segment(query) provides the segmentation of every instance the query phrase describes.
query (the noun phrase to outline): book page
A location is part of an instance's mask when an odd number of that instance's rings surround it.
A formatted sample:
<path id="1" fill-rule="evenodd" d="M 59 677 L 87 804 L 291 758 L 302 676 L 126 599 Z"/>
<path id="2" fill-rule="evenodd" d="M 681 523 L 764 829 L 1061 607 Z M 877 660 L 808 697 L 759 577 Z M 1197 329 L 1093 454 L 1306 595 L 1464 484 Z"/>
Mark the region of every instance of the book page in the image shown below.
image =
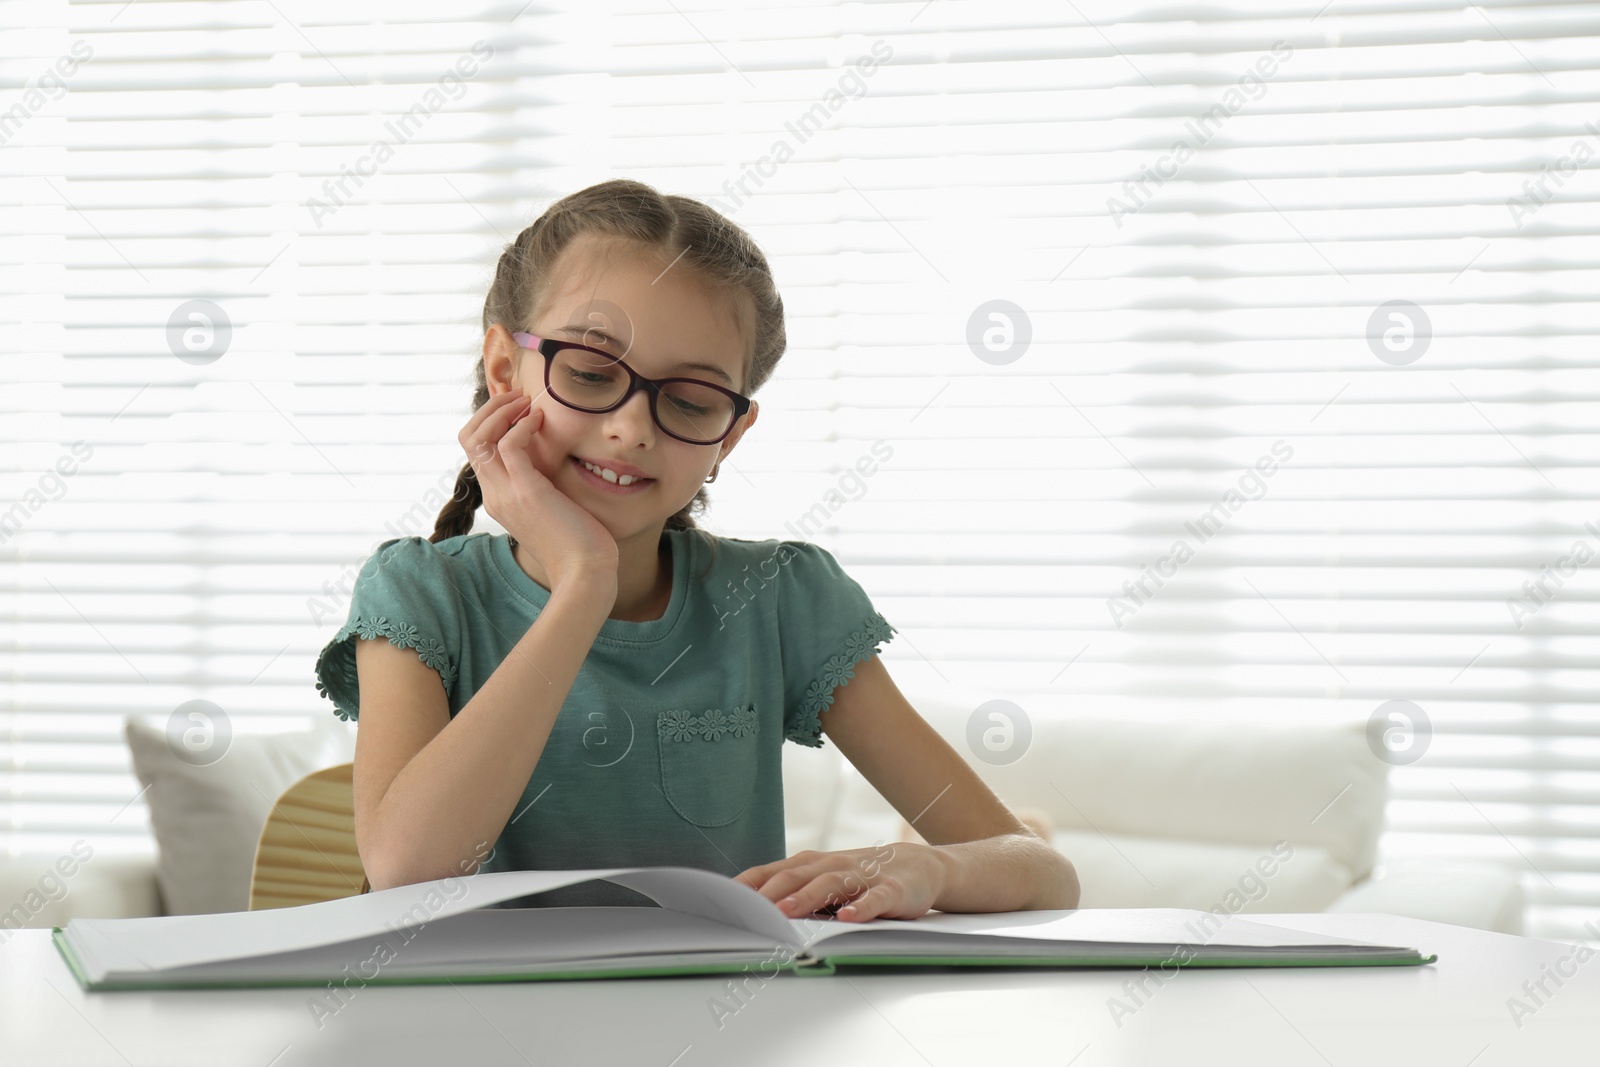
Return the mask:
<path id="1" fill-rule="evenodd" d="M 1278 927 L 1233 915 L 1224 917 L 1195 909 L 1095 909 L 961 914 L 932 912 L 916 920 L 875 920 L 865 923 L 813 920 L 806 933 L 811 954 L 891 954 L 916 948 L 937 949 L 955 955 L 1048 955 L 1072 945 L 1119 946 L 1176 946 L 1249 949 L 1251 955 L 1328 953 L 1337 956 L 1348 950 L 1383 952 L 1394 947 Z"/>
<path id="2" fill-rule="evenodd" d="M 498 974 L 531 974 L 566 968 L 586 970 L 589 964 L 612 966 L 698 962 L 761 961 L 781 949 L 761 936 L 703 918 L 661 908 L 625 907 L 483 908 L 403 931 L 389 931 L 372 937 L 263 957 L 221 961 L 164 971 L 172 981 L 320 980 L 345 973 L 366 980 Z"/>
<path id="3" fill-rule="evenodd" d="M 118 972 L 152 971 L 297 951 L 377 936 L 386 932 L 417 927 L 498 902 L 603 877 L 642 892 L 667 908 L 747 929 L 775 943 L 787 943 L 791 933 L 783 914 L 753 888 L 714 872 L 685 867 L 636 867 L 604 869 L 494 872 L 407 885 L 319 903 L 259 911 L 114 919 L 71 919 L 63 932 L 86 966 Z"/>

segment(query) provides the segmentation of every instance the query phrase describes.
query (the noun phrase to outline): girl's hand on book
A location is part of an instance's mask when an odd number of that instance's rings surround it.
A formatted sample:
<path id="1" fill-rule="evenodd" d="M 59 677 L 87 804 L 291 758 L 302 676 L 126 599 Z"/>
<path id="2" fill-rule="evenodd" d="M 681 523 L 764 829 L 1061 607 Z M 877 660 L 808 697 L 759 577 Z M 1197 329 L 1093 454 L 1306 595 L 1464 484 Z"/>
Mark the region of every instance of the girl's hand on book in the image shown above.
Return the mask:
<path id="1" fill-rule="evenodd" d="M 480 483 L 485 511 L 533 554 L 545 571 L 553 589 L 570 578 L 586 572 L 616 576 L 620 554 L 613 535 L 590 513 L 560 490 L 532 461 L 530 447 L 534 435 L 543 425 L 543 413 L 523 392 L 513 389 L 494 396 L 473 414 L 458 436 Z"/>
<path id="2" fill-rule="evenodd" d="M 776 903 L 789 918 L 803 918 L 817 913 L 832 914 L 842 921 L 865 922 L 876 918 L 917 919 L 931 910 L 944 888 L 946 867 L 933 846 L 903 841 L 868 848 L 823 852 L 804 850 L 784 860 L 747 869 L 734 877 Z"/>

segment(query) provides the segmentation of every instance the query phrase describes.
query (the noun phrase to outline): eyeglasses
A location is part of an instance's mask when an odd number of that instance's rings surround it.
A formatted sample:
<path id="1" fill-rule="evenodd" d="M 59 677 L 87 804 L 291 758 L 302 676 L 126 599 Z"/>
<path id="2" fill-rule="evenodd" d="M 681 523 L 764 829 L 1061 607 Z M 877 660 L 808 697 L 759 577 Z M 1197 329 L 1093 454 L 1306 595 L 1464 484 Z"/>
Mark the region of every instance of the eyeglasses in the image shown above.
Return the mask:
<path id="1" fill-rule="evenodd" d="M 621 407 L 638 389 L 648 390 L 652 417 L 662 432 L 688 443 L 712 445 L 726 437 L 739 417 L 747 413 L 752 402 L 741 394 L 699 379 L 673 377 L 654 379 L 638 374 L 620 358 L 598 349 L 564 340 L 541 338 L 524 331 L 510 334 L 523 349 L 537 351 L 545 357 L 545 388 L 560 404 L 589 413 L 605 413 Z M 660 402 L 664 396 L 668 402 L 663 410 Z"/>

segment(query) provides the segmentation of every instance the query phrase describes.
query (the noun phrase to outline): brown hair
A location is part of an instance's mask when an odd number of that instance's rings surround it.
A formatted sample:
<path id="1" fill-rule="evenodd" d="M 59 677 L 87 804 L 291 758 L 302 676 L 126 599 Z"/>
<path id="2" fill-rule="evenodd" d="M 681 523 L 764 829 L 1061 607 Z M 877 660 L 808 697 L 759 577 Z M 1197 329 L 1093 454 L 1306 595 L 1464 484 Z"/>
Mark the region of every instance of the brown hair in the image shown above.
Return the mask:
<path id="1" fill-rule="evenodd" d="M 742 292 L 754 310 L 753 328 L 743 331 L 749 343 L 742 393 L 752 395 L 770 378 L 786 347 L 783 305 L 765 257 L 747 232 L 710 207 L 686 196 L 661 194 L 651 186 L 631 179 L 613 179 L 593 185 L 557 200 L 504 249 L 483 307 L 482 324 L 485 333 L 497 322 L 514 331 L 530 325 L 549 284 L 548 269 L 575 237 L 585 234 L 630 241 L 646 249 L 658 249 L 696 273 L 712 288 L 736 299 Z M 460 471 L 454 491 L 438 517 L 430 543 L 469 533 L 483 493 L 469 462 Z M 699 530 L 692 515 L 704 511 L 708 501 L 704 486 L 689 503 L 666 521 L 665 529 Z M 485 365 L 481 357 L 476 364 L 473 412 L 490 400 Z"/>

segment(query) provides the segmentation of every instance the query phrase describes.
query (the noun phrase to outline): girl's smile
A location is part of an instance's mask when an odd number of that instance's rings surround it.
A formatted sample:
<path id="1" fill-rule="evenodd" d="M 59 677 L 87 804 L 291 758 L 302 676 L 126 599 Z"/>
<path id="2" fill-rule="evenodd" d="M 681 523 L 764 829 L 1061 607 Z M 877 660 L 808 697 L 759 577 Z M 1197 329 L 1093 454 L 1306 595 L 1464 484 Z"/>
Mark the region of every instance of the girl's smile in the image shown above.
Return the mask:
<path id="1" fill-rule="evenodd" d="M 576 470 L 583 481 L 601 491 L 619 495 L 631 495 L 646 491 L 655 484 L 655 479 L 636 480 L 627 486 L 611 481 L 593 471 L 578 456 L 569 457 L 569 462 Z"/>

